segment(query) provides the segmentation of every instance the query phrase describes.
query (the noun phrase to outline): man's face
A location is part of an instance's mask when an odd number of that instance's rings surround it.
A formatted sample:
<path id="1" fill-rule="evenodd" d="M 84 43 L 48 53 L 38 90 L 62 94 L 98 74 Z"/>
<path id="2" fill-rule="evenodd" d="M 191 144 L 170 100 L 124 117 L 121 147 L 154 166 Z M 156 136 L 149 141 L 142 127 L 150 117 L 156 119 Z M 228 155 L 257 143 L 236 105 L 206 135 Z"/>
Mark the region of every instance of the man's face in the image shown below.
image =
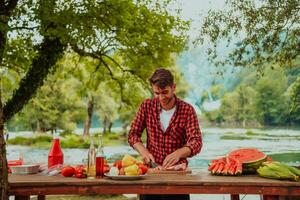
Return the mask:
<path id="1" fill-rule="evenodd" d="M 156 85 L 152 85 L 152 89 L 155 96 L 156 97 L 158 97 L 160 102 L 162 106 L 166 106 L 169 105 L 174 97 L 174 94 L 176 86 L 174 83 L 173 85 L 169 86 L 167 86 L 164 88 L 163 89 Z"/>

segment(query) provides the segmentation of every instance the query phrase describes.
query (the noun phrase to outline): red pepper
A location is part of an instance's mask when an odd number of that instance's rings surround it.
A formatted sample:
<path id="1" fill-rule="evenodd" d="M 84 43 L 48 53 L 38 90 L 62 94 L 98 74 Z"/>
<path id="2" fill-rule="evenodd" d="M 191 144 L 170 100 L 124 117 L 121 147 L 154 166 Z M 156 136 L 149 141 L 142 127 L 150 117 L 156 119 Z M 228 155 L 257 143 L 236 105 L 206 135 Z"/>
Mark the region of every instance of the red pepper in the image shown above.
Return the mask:
<path id="1" fill-rule="evenodd" d="M 87 173 L 85 168 L 82 166 L 77 166 L 75 169 L 75 177 L 78 178 L 86 178 L 87 177 Z"/>

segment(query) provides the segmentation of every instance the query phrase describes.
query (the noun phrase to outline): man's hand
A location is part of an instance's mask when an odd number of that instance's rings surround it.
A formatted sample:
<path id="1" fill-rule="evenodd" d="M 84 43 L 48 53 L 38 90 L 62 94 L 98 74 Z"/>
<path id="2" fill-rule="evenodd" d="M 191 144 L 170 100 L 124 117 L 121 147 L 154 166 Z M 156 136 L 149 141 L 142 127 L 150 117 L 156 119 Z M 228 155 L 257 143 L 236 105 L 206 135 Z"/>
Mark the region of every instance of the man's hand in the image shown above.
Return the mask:
<path id="1" fill-rule="evenodd" d="M 167 156 L 166 157 L 163 162 L 163 168 L 165 168 L 165 169 L 174 165 L 180 160 L 180 156 L 178 152 L 176 151 L 172 153 Z"/>
<path id="2" fill-rule="evenodd" d="M 163 167 L 166 168 L 170 167 L 176 164 L 181 158 L 185 158 L 189 156 L 191 153 L 191 152 L 190 148 L 186 147 L 183 147 L 179 149 L 166 156 L 165 160 L 163 162 Z"/>
<path id="3" fill-rule="evenodd" d="M 143 144 L 139 142 L 133 145 L 133 146 L 139 153 L 142 158 L 144 163 L 147 164 L 151 161 L 150 160 L 154 162 L 155 162 L 155 160 L 153 156 L 148 150 L 149 149 L 145 148 Z"/>
<path id="4" fill-rule="evenodd" d="M 145 151 L 140 152 L 140 154 L 145 164 L 149 164 L 151 162 L 149 161 L 155 162 L 155 160 L 152 154 L 146 149 Z"/>

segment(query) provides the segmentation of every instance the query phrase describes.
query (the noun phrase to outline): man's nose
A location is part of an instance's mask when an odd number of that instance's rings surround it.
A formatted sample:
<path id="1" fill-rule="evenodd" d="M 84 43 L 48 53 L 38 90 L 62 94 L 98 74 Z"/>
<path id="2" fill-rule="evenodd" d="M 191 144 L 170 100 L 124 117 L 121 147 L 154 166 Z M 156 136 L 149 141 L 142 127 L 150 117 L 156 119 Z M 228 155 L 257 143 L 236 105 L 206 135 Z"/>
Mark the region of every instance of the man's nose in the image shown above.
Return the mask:
<path id="1" fill-rule="evenodd" d="M 165 97 L 165 95 L 164 94 L 160 94 L 159 97 L 160 99 L 164 99 Z"/>

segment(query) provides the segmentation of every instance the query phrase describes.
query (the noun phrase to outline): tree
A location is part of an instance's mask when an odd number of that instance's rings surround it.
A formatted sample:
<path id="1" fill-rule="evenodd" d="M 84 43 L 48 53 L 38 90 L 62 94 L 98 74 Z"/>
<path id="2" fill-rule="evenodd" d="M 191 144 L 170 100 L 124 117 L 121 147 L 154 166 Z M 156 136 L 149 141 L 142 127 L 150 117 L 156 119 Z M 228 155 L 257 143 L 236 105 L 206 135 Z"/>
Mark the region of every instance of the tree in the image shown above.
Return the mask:
<path id="1" fill-rule="evenodd" d="M 33 130 L 33 131 L 42 132 L 49 130 L 53 133 L 57 129 L 70 130 L 74 130 L 76 127 L 76 122 L 82 119 L 82 113 L 84 106 L 82 99 L 77 95 L 78 81 L 73 79 L 69 79 L 65 77 L 66 72 L 64 71 L 69 71 L 69 69 L 61 65 L 54 74 L 50 74 L 45 81 L 44 85 L 38 89 L 36 95 L 26 104 L 22 110 L 9 121 L 10 126 L 19 127 L 17 126 L 23 125 L 23 128 L 29 128 Z"/>
<path id="2" fill-rule="evenodd" d="M 220 109 L 222 117 L 223 115 L 224 120 L 228 122 L 242 124 L 243 127 L 246 127 L 247 123 L 247 121 L 252 120 L 254 117 L 255 109 L 255 105 L 254 98 L 256 94 L 256 91 L 252 88 L 246 85 L 242 84 L 240 84 L 233 92 L 227 93 L 226 93 L 222 99 Z"/>
<path id="3" fill-rule="evenodd" d="M 299 56 L 300 48 L 300 42 L 299 38 L 300 32 L 300 7 L 299 0 L 286 0 L 282 1 L 272 0 L 261 1 L 243 0 L 226 0 L 226 7 L 221 10 L 210 10 L 204 21 L 199 34 L 199 38 L 194 42 L 197 44 L 202 44 L 209 41 L 212 45 L 208 50 L 209 57 L 217 65 L 224 65 L 228 64 L 232 66 L 255 66 L 259 72 L 262 72 L 264 67 L 269 64 L 274 65 L 278 64 L 283 67 L 289 67 L 293 66 L 293 61 Z M 224 41 L 229 46 L 233 46 L 233 50 L 228 55 L 220 58 L 219 54 L 222 47 L 222 53 L 224 50 Z"/>
<path id="4" fill-rule="evenodd" d="M 155 67 L 172 65 L 173 59 L 171 55 L 182 51 L 186 41 L 185 33 L 189 24 L 180 20 L 178 16 L 171 16 L 167 10 L 169 1 L 134 1 L 128 0 L 122 1 L 116 0 L 96 1 L 92 0 L 80 1 L 62 1 L 48 0 L 38 1 L 26 0 L 22 1 L 14 0 L 1 0 L 0 5 L 0 67 L 14 68 L 10 65 L 9 58 L 19 54 L 22 48 L 10 49 L 6 47 L 10 40 L 17 38 L 24 42 L 23 46 L 27 51 L 34 50 L 33 58 L 28 58 L 29 65 L 22 69 L 22 77 L 11 97 L 3 104 L 0 92 L 0 179 L 1 199 L 7 199 L 8 184 L 7 177 L 7 167 L 5 143 L 3 136 L 3 126 L 14 114 L 18 113 L 33 96 L 41 85 L 48 74 L 55 71 L 56 63 L 66 51 L 71 50 L 83 56 L 89 56 L 99 60 L 99 68 L 104 68 L 111 79 L 120 84 L 120 82 L 115 73 L 120 72 L 129 74 L 141 80 L 149 75 Z M 119 54 L 122 58 L 122 62 L 118 62 L 112 58 L 114 54 Z M 21 69 L 18 64 L 15 69 Z M 118 85 L 122 88 L 122 84 Z"/>
<path id="5" fill-rule="evenodd" d="M 259 79 L 256 84 L 255 88 L 257 92 L 256 99 L 256 103 L 255 101 L 257 111 L 256 112 L 257 117 L 259 121 L 265 125 L 278 125 L 285 124 L 287 119 L 288 111 L 287 100 L 284 94 L 287 88 L 287 79 L 283 71 L 284 70 L 273 70 L 269 69 L 266 73 L 267 75 Z M 276 84 L 273 83 L 276 82 Z"/>
<path id="6" fill-rule="evenodd" d="M 290 99 L 289 112 L 291 122 L 295 123 L 296 124 L 300 124 L 300 77 L 298 77 L 296 81 L 290 86 L 288 90 Z"/>

